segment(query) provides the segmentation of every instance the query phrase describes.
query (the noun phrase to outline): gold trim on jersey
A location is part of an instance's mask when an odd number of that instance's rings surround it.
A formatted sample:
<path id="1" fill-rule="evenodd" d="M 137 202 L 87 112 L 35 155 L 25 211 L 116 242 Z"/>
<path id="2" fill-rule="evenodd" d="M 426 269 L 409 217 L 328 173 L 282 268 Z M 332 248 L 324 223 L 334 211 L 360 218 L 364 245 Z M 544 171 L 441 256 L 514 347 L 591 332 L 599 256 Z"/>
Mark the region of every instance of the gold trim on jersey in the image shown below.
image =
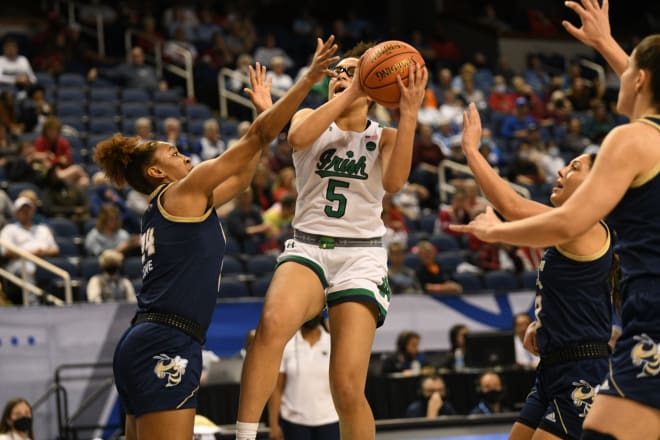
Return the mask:
<path id="1" fill-rule="evenodd" d="M 635 178 L 630 185 L 630 188 L 637 188 L 642 186 L 653 178 L 660 173 L 660 162 L 658 162 L 653 168 Z M 642 117 L 637 119 L 636 121 L 650 126 L 655 128 L 660 131 L 660 124 L 654 122 L 649 120 Z M 660 118 L 660 115 L 646 115 L 648 116 Z"/>
<path id="2" fill-rule="evenodd" d="M 602 219 L 600 222 L 606 230 L 607 234 L 607 238 L 605 243 L 601 249 L 595 253 L 591 255 L 587 256 L 578 255 L 571 253 L 566 250 L 561 248 L 562 247 L 558 245 L 554 247 L 560 252 L 565 257 L 578 262 L 587 262 L 594 261 L 600 258 L 605 255 L 608 250 L 610 246 L 611 238 L 610 230 L 606 223 Z"/>
<path id="3" fill-rule="evenodd" d="M 190 217 L 176 216 L 169 214 L 161 204 L 161 196 L 170 188 L 165 188 L 158 196 L 157 205 L 159 211 L 164 218 L 170 221 L 180 223 L 198 223 L 203 221 L 207 219 L 211 213 L 213 207 L 209 207 L 204 214 L 200 216 Z M 171 183 L 167 183 L 159 186 L 152 194 L 154 196 L 157 191 L 164 185 L 171 185 Z"/>

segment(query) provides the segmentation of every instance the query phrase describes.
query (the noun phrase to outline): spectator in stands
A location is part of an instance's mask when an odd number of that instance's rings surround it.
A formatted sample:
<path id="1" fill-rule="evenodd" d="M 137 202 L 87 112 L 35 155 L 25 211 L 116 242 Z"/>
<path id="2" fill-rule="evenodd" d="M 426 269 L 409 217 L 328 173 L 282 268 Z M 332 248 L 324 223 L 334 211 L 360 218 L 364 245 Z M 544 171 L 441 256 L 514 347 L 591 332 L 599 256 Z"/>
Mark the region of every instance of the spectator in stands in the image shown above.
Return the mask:
<path id="1" fill-rule="evenodd" d="M 471 218 L 473 218 L 478 214 L 484 211 L 489 202 L 481 195 L 480 190 L 475 180 L 471 178 L 467 179 L 463 179 L 458 183 L 465 192 L 466 201 L 465 202 L 465 206 Z"/>
<path id="2" fill-rule="evenodd" d="M 451 370 L 460 370 L 464 365 L 465 341 L 466 334 L 469 332 L 468 327 L 464 324 L 456 324 L 451 327 L 449 333 L 450 353 L 445 367 Z"/>
<path id="3" fill-rule="evenodd" d="M 559 171 L 566 165 L 565 161 L 558 146 L 554 141 L 550 141 L 544 148 L 545 151 L 540 151 L 540 158 L 539 165 L 546 177 L 546 184 L 554 184 Z"/>
<path id="4" fill-rule="evenodd" d="M 33 424 L 33 418 L 32 408 L 25 398 L 16 398 L 7 402 L 3 410 L 0 420 L 0 440 L 30 440 L 34 439 Z"/>
<path id="5" fill-rule="evenodd" d="M 593 99 L 597 97 L 597 93 L 592 87 L 588 86 L 585 79 L 580 76 L 577 76 L 572 79 L 570 88 L 567 93 L 568 100 L 570 100 L 575 111 L 580 112 L 586 111 L 590 109 Z"/>
<path id="6" fill-rule="evenodd" d="M 277 138 L 273 152 L 269 160 L 269 165 L 272 172 L 277 173 L 286 167 L 293 167 L 293 162 L 292 149 L 287 140 L 286 133 L 281 133 Z"/>
<path id="7" fill-rule="evenodd" d="M 484 26 L 488 27 L 494 31 L 498 34 L 506 33 L 511 31 L 511 26 L 506 22 L 500 19 L 497 15 L 496 9 L 492 3 L 486 3 L 484 6 L 483 15 L 477 18 L 477 21 Z"/>
<path id="8" fill-rule="evenodd" d="M 86 252 L 90 255 L 98 256 L 104 251 L 109 249 L 122 253 L 129 253 L 134 250 L 139 246 L 139 236 L 136 235 L 132 237 L 126 230 L 122 228 L 121 215 L 119 209 L 113 204 L 109 203 L 102 205 L 97 217 L 95 227 L 87 233 L 84 244 Z"/>
<path id="9" fill-rule="evenodd" d="M 585 136 L 582 131 L 582 121 L 577 117 L 572 117 L 568 123 L 566 136 L 562 139 L 560 145 L 562 150 L 570 152 L 572 154 L 582 154 L 586 147 L 590 145 L 591 143 L 590 139 Z"/>
<path id="10" fill-rule="evenodd" d="M 22 124 L 25 133 L 37 133 L 41 132 L 42 126 L 46 118 L 50 115 L 52 110 L 51 106 L 45 99 L 45 91 L 43 86 L 39 84 L 35 84 L 28 87 L 27 92 L 27 98 L 20 101 L 18 107 L 17 123 Z"/>
<path id="11" fill-rule="evenodd" d="M 522 97 L 518 97 L 515 101 L 515 110 L 513 115 L 506 117 L 502 123 L 501 131 L 501 135 L 507 139 L 511 140 L 518 139 L 523 139 L 527 137 L 528 133 L 528 129 L 531 125 L 536 126 L 536 120 L 530 115 L 529 108 L 529 104 L 526 98 Z"/>
<path id="12" fill-rule="evenodd" d="M 158 31 L 156 21 L 154 17 L 150 15 L 146 15 L 142 21 L 142 29 L 135 37 L 135 45 L 141 48 L 145 53 L 153 54 L 156 47 L 162 47 L 164 40 L 163 35 Z"/>
<path id="13" fill-rule="evenodd" d="M 225 142 L 220 137 L 219 125 L 216 119 L 211 118 L 204 121 L 203 128 L 203 136 L 197 141 L 193 151 L 199 151 L 201 160 L 207 160 L 221 155 L 226 149 Z"/>
<path id="14" fill-rule="evenodd" d="M 532 156 L 533 151 L 528 144 L 523 142 L 519 146 L 514 160 L 509 169 L 508 179 L 512 182 L 531 187 L 545 182 L 545 175 L 543 171 L 533 159 Z"/>
<path id="15" fill-rule="evenodd" d="M 254 204 L 253 192 L 249 188 L 236 196 L 235 205 L 234 209 L 230 212 L 227 218 L 227 227 L 228 235 L 238 241 L 244 253 L 254 253 L 265 240 L 266 236 L 272 232 L 270 225 L 263 221 L 262 210 Z"/>
<path id="16" fill-rule="evenodd" d="M 137 301 L 134 288 L 129 279 L 121 275 L 121 270 L 124 260 L 124 255 L 120 252 L 110 249 L 105 249 L 99 256 L 99 262 L 102 272 L 91 277 L 87 285 L 87 298 L 89 303 L 124 302 L 136 303 Z"/>
<path id="17" fill-rule="evenodd" d="M 67 139 L 61 135 L 62 123 L 58 118 L 51 116 L 44 121 L 42 129 L 42 135 L 37 138 L 34 145 L 37 152 L 46 153 L 54 169 L 56 176 L 68 185 L 85 187 L 89 185 L 89 177 L 83 168 L 79 165 L 74 163 L 70 144 Z"/>
<path id="18" fill-rule="evenodd" d="M 33 219 L 36 212 L 36 207 L 33 201 L 26 197 L 18 197 L 14 203 L 15 215 L 17 222 L 8 224 L 0 232 L 0 239 L 34 255 L 43 258 L 57 255 L 59 250 L 51 230 L 43 224 L 34 224 Z M 5 268 L 17 276 L 22 276 L 23 262 L 18 255 L 3 247 L 2 253 L 9 260 Z M 35 280 L 36 266 L 31 261 L 25 261 L 26 280 L 34 284 Z M 14 303 L 19 303 L 20 292 L 13 288 L 6 293 Z M 31 297 L 30 302 L 35 303 L 37 298 Z"/>
<path id="19" fill-rule="evenodd" d="M 269 64 L 271 70 L 267 74 L 267 78 L 272 81 L 272 87 L 282 92 L 287 91 L 293 84 L 293 80 L 290 75 L 287 74 L 285 68 L 285 62 L 284 58 L 279 56 L 275 56 L 270 60 Z"/>
<path id="20" fill-rule="evenodd" d="M 273 198 L 276 202 L 280 200 L 283 195 L 291 193 L 297 193 L 295 178 L 296 176 L 294 167 L 285 167 L 280 170 L 277 174 L 273 183 L 272 190 Z"/>
<path id="21" fill-rule="evenodd" d="M 423 417 L 431 419 L 441 416 L 450 415 L 455 415 L 456 411 L 451 403 L 446 400 L 447 396 L 447 390 L 444 380 L 439 375 L 432 375 L 421 378 L 419 392 L 419 398 L 411 403 L 406 410 L 405 417 Z"/>
<path id="22" fill-rule="evenodd" d="M 551 79 L 547 71 L 543 66 L 542 60 L 538 54 L 529 54 L 527 58 L 527 67 L 523 74 L 526 83 L 530 85 L 533 91 L 538 95 L 544 95 L 551 82 Z"/>
<path id="23" fill-rule="evenodd" d="M 201 61 L 213 69 L 217 76 L 217 70 L 234 64 L 234 57 L 227 46 L 221 31 L 215 31 L 207 41 L 210 42 L 208 48 L 204 50 L 201 59 Z"/>
<path id="24" fill-rule="evenodd" d="M 462 101 L 458 98 L 457 94 L 453 89 L 444 90 L 443 99 L 439 107 L 440 117 L 449 121 L 456 126 L 460 127 L 463 123 L 462 116 L 465 106 Z"/>
<path id="25" fill-rule="evenodd" d="M 19 54 L 17 41 L 8 37 L 3 44 L 3 54 L 0 58 L 0 84 L 22 86 L 26 86 L 30 84 L 36 83 L 37 80 L 29 60 L 24 56 Z"/>
<path id="26" fill-rule="evenodd" d="M 492 111 L 497 112 L 510 114 L 514 112 L 515 106 L 515 96 L 508 89 L 506 78 L 501 75 L 496 75 L 494 78 L 494 84 L 488 99 L 488 105 Z"/>
<path id="27" fill-rule="evenodd" d="M 31 200 L 33 205 L 37 208 L 34 216 L 32 220 L 32 225 L 47 223 L 47 218 L 40 212 L 41 202 L 37 193 L 32 189 L 23 189 L 18 194 L 17 199 L 21 197 L 25 197 Z M 13 202 L 12 204 L 12 213 L 13 211 Z"/>
<path id="28" fill-rule="evenodd" d="M 452 196 L 451 205 L 442 204 L 439 210 L 435 228 L 435 233 L 444 233 L 458 237 L 464 235 L 448 229 L 450 224 L 467 224 L 471 221 L 470 211 L 470 207 L 468 204 L 467 194 L 464 188 L 457 188 L 455 192 Z"/>
<path id="29" fill-rule="evenodd" d="M 269 167 L 262 164 L 258 164 L 250 186 L 253 194 L 254 201 L 259 208 L 264 211 L 270 208 L 275 202 L 272 192 L 272 174 Z"/>
<path id="30" fill-rule="evenodd" d="M 441 119 L 441 115 L 434 95 L 431 89 L 427 89 L 425 93 L 423 101 L 418 112 L 418 127 L 420 123 L 426 125 L 433 127 L 439 127 Z"/>
<path id="31" fill-rule="evenodd" d="M 269 31 L 264 38 L 264 44 L 256 49 L 253 56 L 255 61 L 261 64 L 272 68 L 272 62 L 275 57 L 280 57 L 283 63 L 285 71 L 294 67 L 294 63 L 285 50 L 277 46 L 276 35 Z"/>
<path id="32" fill-rule="evenodd" d="M 144 51 L 142 47 L 136 46 L 131 49 L 131 59 L 130 63 L 124 63 L 112 68 L 91 68 L 86 76 L 91 83 L 99 77 L 109 79 L 121 86 L 129 88 L 138 88 L 150 90 L 167 90 L 167 82 L 159 79 L 158 73 L 154 67 L 145 63 Z"/>
<path id="33" fill-rule="evenodd" d="M 393 294 L 414 293 L 421 293 L 422 290 L 416 274 L 414 270 L 404 264 L 406 249 L 405 245 L 399 242 L 392 242 L 388 247 L 388 276 L 390 288 Z"/>
<path id="34" fill-rule="evenodd" d="M 526 349 L 523 344 L 524 337 L 528 327 L 532 322 L 532 320 L 528 313 L 521 312 L 515 315 L 513 319 L 514 341 L 516 364 L 521 367 L 531 369 L 535 369 L 539 363 L 539 357 L 535 355 Z"/>
<path id="35" fill-rule="evenodd" d="M 271 440 L 323 440 L 339 438 L 339 418 L 335 409 L 330 389 L 329 375 L 331 343 L 329 333 L 324 324 L 322 312 L 314 318 L 304 323 L 285 347 L 275 388 L 268 402 L 268 414 Z"/>
<path id="36" fill-rule="evenodd" d="M 382 374 L 400 373 L 407 374 L 420 374 L 423 368 L 428 367 L 423 353 L 419 349 L 419 345 L 422 337 L 416 332 L 412 331 L 402 331 L 398 336 L 396 342 L 396 352 L 384 360 L 382 368 Z"/>
<path id="37" fill-rule="evenodd" d="M 8 195 L 6 191 L 0 189 L 0 230 L 8 223 L 14 219 L 14 208 L 13 203 L 11 199 Z"/>
<path id="38" fill-rule="evenodd" d="M 72 185 L 68 184 L 57 176 L 55 169 L 51 168 L 47 174 L 44 183 L 44 187 L 41 192 L 42 204 L 42 208 L 45 215 L 49 217 L 63 216 L 81 224 L 85 222 L 89 217 L 90 205 L 87 189 L 79 185 Z"/>
<path id="39" fill-rule="evenodd" d="M 279 248 L 282 249 L 286 240 L 293 238 L 293 232 L 292 221 L 295 213 L 296 201 L 297 198 L 295 192 L 290 192 L 283 195 L 278 202 L 275 203 L 263 213 L 263 219 L 264 223 L 270 226 L 270 237 L 278 242 Z"/>
<path id="40" fill-rule="evenodd" d="M 190 145 L 185 134 L 182 133 L 180 119 L 173 117 L 167 117 L 163 123 L 163 128 L 165 137 L 165 141 L 175 145 L 179 151 L 190 158 L 193 165 L 199 163 L 200 161 L 199 151 L 195 150 L 193 145 Z"/>
<path id="41" fill-rule="evenodd" d="M 534 247 L 521 246 L 516 248 L 516 255 L 522 264 L 522 270 L 527 271 L 538 271 L 543 255 L 543 249 Z"/>
<path id="42" fill-rule="evenodd" d="M 474 80 L 474 76 L 472 76 L 463 80 L 463 90 L 460 94 L 461 100 L 466 103 L 474 102 L 479 110 L 484 111 L 488 109 L 488 103 L 485 96 L 484 92 L 477 88 Z"/>
<path id="43" fill-rule="evenodd" d="M 605 103 L 599 99 L 593 102 L 591 114 L 586 118 L 583 129 L 586 136 L 593 140 L 600 138 L 614 128 L 616 124 L 613 117 L 607 110 Z"/>
<path id="44" fill-rule="evenodd" d="M 168 33 L 168 35 L 173 36 L 179 28 L 183 30 L 185 35 L 191 41 L 193 40 L 194 32 L 199 23 L 197 15 L 193 8 L 188 7 L 184 2 L 176 2 L 174 5 L 168 8 L 163 12 L 162 23 L 163 27 Z"/>
<path id="45" fill-rule="evenodd" d="M 414 183 L 406 182 L 401 190 L 393 195 L 392 202 L 406 219 L 408 223 L 414 223 L 419 219 L 422 212 L 421 206 L 422 202 L 426 203 L 430 195 L 429 191 L 424 186 Z"/>
<path id="46" fill-rule="evenodd" d="M 186 64 L 185 58 L 183 54 L 185 52 L 189 52 L 193 63 L 196 61 L 198 54 L 198 50 L 186 37 L 186 31 L 184 27 L 179 26 L 174 31 L 171 39 L 166 41 L 163 47 L 163 56 L 166 61 L 176 64 L 180 66 L 185 66 Z"/>
<path id="47" fill-rule="evenodd" d="M 439 200 L 438 173 L 438 167 L 441 161 L 446 158 L 442 150 L 442 146 L 434 140 L 432 136 L 433 132 L 431 126 L 424 124 L 418 124 L 418 135 L 413 146 L 413 154 L 411 166 L 411 174 L 409 178 L 409 182 L 423 186 L 429 194 L 429 197 L 421 203 L 422 207 L 435 209 Z"/>
<path id="48" fill-rule="evenodd" d="M 435 96 L 435 100 L 437 104 L 442 103 L 444 98 L 444 92 L 451 89 L 451 84 L 453 79 L 453 75 L 451 69 L 444 67 L 437 71 L 437 81 L 433 82 L 429 82 L 429 86 L 433 91 Z"/>
<path id="49" fill-rule="evenodd" d="M 425 292 L 430 294 L 445 293 L 461 293 L 463 289 L 461 285 L 450 279 L 449 275 L 442 271 L 435 259 L 437 253 L 435 247 L 429 241 L 420 241 L 417 247 L 420 265 L 419 269 L 416 271 L 417 277 Z"/>
<path id="50" fill-rule="evenodd" d="M 509 411 L 509 409 L 503 405 L 503 385 L 500 375 L 492 371 L 487 371 L 482 373 L 478 380 L 478 389 L 480 397 L 479 403 L 471 410 L 470 414 L 475 415 L 479 414 L 483 415 L 494 414 Z"/>
<path id="51" fill-rule="evenodd" d="M 140 117 L 136 119 L 134 125 L 135 135 L 145 140 L 152 140 L 156 137 L 153 132 L 151 119 L 147 117 Z"/>
<path id="52" fill-rule="evenodd" d="M 470 248 L 477 253 L 477 266 L 485 271 L 498 270 L 502 270 L 517 273 L 522 270 L 522 263 L 516 253 L 517 248 L 508 244 L 498 243 L 489 243 L 483 242 L 473 236 L 470 236 Z"/>

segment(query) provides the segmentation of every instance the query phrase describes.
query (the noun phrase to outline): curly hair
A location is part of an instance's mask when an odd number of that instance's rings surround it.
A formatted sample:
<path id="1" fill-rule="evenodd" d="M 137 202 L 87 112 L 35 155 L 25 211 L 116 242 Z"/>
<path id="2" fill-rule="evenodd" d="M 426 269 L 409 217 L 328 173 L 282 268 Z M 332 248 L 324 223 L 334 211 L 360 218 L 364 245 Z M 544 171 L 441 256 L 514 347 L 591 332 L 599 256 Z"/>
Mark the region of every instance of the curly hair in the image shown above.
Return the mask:
<path id="1" fill-rule="evenodd" d="M 368 42 L 360 41 L 353 47 L 347 51 L 343 54 L 343 58 L 360 58 L 365 52 L 377 43 L 372 42 Z"/>
<path id="2" fill-rule="evenodd" d="M 146 168 L 153 164 L 157 141 L 143 141 L 138 137 L 126 137 L 116 133 L 110 138 L 100 142 L 95 146 L 94 160 L 114 184 L 121 186 L 128 184 L 136 190 L 145 194 L 150 194 L 157 186 L 158 182 L 148 177 L 145 172 Z"/>

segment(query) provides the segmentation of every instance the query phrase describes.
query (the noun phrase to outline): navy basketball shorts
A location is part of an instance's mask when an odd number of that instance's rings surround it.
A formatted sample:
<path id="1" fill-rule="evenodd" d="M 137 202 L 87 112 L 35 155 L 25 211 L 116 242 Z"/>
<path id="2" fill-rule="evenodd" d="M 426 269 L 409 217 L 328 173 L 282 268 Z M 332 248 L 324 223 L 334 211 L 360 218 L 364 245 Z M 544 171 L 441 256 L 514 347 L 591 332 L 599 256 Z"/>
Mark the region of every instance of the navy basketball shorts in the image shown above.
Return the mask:
<path id="1" fill-rule="evenodd" d="M 121 405 L 126 414 L 137 416 L 152 412 L 177 409 L 196 408 L 202 365 L 200 344 L 190 336 L 174 328 L 157 323 L 145 322 L 131 327 L 124 335 L 118 344 L 114 354 L 113 371 Z"/>
<path id="2" fill-rule="evenodd" d="M 591 406 L 599 385 L 607 374 L 608 368 L 608 358 L 590 359 L 553 365 L 548 367 L 540 365 L 537 370 L 535 384 L 528 396 L 518 418 L 519 422 L 533 429 L 542 429 L 560 438 L 571 439 L 579 439 L 582 432 L 582 423 Z"/>
<path id="3" fill-rule="evenodd" d="M 609 374 L 599 389 L 599 394 L 609 395 L 627 398 L 656 409 L 660 409 L 660 319 L 660 298 L 658 290 L 658 279 L 653 279 L 636 281 L 627 288 L 622 312 L 623 332 L 617 343 L 611 361 L 611 366 Z"/>

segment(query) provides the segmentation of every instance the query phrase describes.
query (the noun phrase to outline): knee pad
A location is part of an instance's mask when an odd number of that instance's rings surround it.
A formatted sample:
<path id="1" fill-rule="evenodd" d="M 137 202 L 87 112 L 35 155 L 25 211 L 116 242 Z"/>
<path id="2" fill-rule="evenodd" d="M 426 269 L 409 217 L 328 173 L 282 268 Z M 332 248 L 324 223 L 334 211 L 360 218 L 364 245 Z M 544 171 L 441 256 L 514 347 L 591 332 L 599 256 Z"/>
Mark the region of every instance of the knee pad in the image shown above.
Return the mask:
<path id="1" fill-rule="evenodd" d="M 588 429 L 584 429 L 581 438 L 581 440 L 618 440 L 613 435 L 599 432 Z"/>

